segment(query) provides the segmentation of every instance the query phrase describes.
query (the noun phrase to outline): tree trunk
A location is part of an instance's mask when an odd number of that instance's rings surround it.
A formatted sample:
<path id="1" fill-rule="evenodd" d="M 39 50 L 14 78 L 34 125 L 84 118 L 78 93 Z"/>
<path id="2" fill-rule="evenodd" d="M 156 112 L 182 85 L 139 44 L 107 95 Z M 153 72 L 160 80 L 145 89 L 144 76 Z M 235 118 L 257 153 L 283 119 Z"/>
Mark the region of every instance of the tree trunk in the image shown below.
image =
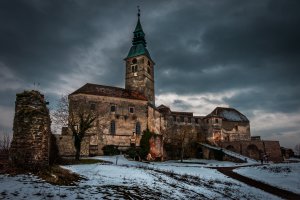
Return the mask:
<path id="1" fill-rule="evenodd" d="M 182 141 L 181 150 L 181 162 L 183 162 L 184 148 L 183 142 Z"/>
<path id="2" fill-rule="evenodd" d="M 80 158 L 81 143 L 81 139 L 77 136 L 75 136 L 75 144 L 74 142 L 75 146 L 74 144 L 76 150 L 75 159 L 75 160 L 79 160 Z"/>
<path id="3" fill-rule="evenodd" d="M 81 147 L 80 145 L 77 147 L 76 148 L 75 160 L 79 161 L 80 157 L 80 153 Z"/>

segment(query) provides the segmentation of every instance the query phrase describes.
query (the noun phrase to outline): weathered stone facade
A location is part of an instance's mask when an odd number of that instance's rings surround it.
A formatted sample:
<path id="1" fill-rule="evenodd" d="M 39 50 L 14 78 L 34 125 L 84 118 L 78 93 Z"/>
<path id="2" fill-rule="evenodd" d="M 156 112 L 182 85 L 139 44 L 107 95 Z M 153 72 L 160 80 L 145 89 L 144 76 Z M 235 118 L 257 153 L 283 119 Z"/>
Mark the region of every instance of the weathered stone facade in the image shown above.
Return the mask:
<path id="1" fill-rule="evenodd" d="M 14 122 L 13 127 L 13 137 L 10 150 L 10 158 L 13 164 L 21 166 L 24 165 L 36 165 L 41 166 L 50 164 L 49 163 L 50 138 L 51 134 L 50 125 L 51 123 L 48 110 L 46 106 L 46 102 L 43 95 L 36 91 L 23 91 L 25 92 L 16 95 L 15 112 Z"/>
<path id="2" fill-rule="evenodd" d="M 149 105 L 147 100 L 134 96 L 130 96 L 133 98 L 125 98 L 120 95 L 111 96 L 95 95 L 94 91 L 101 90 L 102 86 L 94 85 L 94 90 L 90 91 L 91 94 L 82 94 L 81 90 L 70 95 L 69 96 L 69 105 L 70 115 L 75 115 L 79 108 L 87 110 L 86 112 L 92 111 L 97 113 L 97 118 L 94 122 L 94 126 L 86 134 L 85 139 L 82 144 L 81 154 L 86 156 L 91 155 L 103 155 L 102 148 L 107 145 L 113 145 L 118 146 L 120 150 L 125 150 L 132 146 L 138 146 L 142 135 L 142 132 L 148 128 L 151 131 L 157 134 L 161 133 L 162 124 L 164 123 L 158 110 Z M 70 145 L 63 145 L 66 143 L 72 143 L 72 135 L 71 131 L 65 131 L 61 136 L 57 135 L 57 142 L 58 140 L 61 155 L 72 155 L 75 153 L 75 149 Z"/>
<path id="3" fill-rule="evenodd" d="M 145 95 L 149 102 L 154 105 L 155 104 L 154 81 L 154 63 L 149 57 L 142 55 L 144 56 L 139 56 L 131 58 L 127 58 L 126 61 L 126 71 L 125 88 L 129 90 L 137 91 Z"/>
<path id="4" fill-rule="evenodd" d="M 218 107 L 206 116 L 194 116 L 192 112 L 180 112 L 172 111 L 169 107 L 162 105 L 155 107 L 154 76 L 154 63 L 146 47 L 145 34 L 140 23 L 140 19 L 138 19 L 129 53 L 125 59 L 125 89 L 121 88 L 101 85 L 87 84 L 77 90 L 69 95 L 69 111 L 70 115 L 76 115 L 79 109 L 83 109 L 87 112 L 94 112 L 99 114 L 92 127 L 86 135 L 82 144 L 81 155 L 103 155 L 102 148 L 107 145 L 113 145 L 117 146 L 119 150 L 125 150 L 132 146 L 139 146 L 143 131 L 148 129 L 158 136 L 151 140 L 151 155 L 167 158 L 178 158 L 183 154 L 184 157 L 197 157 L 199 152 L 199 143 L 204 142 L 208 142 L 215 145 L 220 145 L 220 142 L 237 142 L 241 141 L 246 143 L 251 141 L 250 127 L 250 123 L 246 116 L 232 108 L 224 108 Z M 58 145 L 61 155 L 74 155 L 75 151 L 73 144 L 72 133 L 66 128 L 61 136 L 57 136 Z M 256 154 L 254 154 L 249 150 L 240 152 L 256 158 Z M 268 145 L 264 145 L 266 150 Z"/>
<path id="5" fill-rule="evenodd" d="M 248 141 L 251 139 L 250 128 L 250 123 L 246 116 L 245 116 L 234 108 L 230 108 L 216 107 L 210 114 L 206 116 L 202 119 L 202 123 L 206 133 L 207 140 L 211 142 L 224 141 Z"/>

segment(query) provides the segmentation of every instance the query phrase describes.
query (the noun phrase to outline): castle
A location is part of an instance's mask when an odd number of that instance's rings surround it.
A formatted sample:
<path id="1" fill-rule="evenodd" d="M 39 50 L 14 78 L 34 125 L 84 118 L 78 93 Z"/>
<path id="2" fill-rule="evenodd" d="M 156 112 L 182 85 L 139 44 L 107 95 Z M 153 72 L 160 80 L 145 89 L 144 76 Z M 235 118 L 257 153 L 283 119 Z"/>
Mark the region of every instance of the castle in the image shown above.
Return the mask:
<path id="1" fill-rule="evenodd" d="M 81 155 L 103 155 L 103 147 L 110 145 L 116 146 L 119 150 L 124 151 L 132 146 L 139 146 L 141 137 L 145 129 L 149 130 L 157 135 L 151 142 L 151 153 L 153 157 L 175 158 L 179 156 L 178 147 L 184 145 L 186 149 L 185 154 L 186 157 L 196 157 L 199 153 L 199 143 L 206 142 L 221 146 L 226 142 L 227 146 L 224 146 L 256 158 L 258 157 L 262 150 L 258 148 L 247 150 L 247 146 L 254 145 L 250 133 L 250 123 L 246 116 L 233 108 L 227 108 L 217 107 L 209 114 L 205 116 L 194 116 L 192 112 L 177 112 L 164 105 L 156 106 L 155 103 L 155 77 L 154 79 L 155 63 L 148 52 L 145 36 L 140 20 L 140 13 L 138 13 L 138 20 L 133 35 L 132 45 L 125 59 L 125 88 L 121 88 L 87 83 L 69 95 L 69 110 L 70 114 L 76 114 L 79 107 L 99 114 L 92 127 L 88 132 L 83 140 L 81 150 Z M 74 150 L 72 134 L 68 128 L 63 128 L 62 134 L 57 136 L 57 141 L 60 154 L 64 156 L 69 156 L 74 155 Z M 238 151 L 235 143 L 241 144 Z M 246 149 L 244 153 L 241 148 Z M 256 142 L 263 142 L 257 139 Z"/>

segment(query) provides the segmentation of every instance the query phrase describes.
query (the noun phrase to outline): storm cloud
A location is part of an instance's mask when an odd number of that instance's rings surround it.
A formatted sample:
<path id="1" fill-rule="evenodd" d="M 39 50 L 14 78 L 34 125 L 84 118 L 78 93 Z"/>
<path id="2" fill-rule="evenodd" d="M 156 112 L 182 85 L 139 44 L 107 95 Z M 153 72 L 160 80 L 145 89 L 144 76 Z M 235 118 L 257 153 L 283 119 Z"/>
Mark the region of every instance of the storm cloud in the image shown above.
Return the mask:
<path id="1" fill-rule="evenodd" d="M 299 78 L 300 50 L 300 2 L 296 0 L 285 1 L 271 0 L 240 1 L 236 0 L 216 1 L 197 0 L 179 1 L 138 1 L 54 0 L 50 1 L 40 0 L 2 0 L 0 6 L 0 129 L 11 130 L 14 107 L 15 94 L 26 89 L 38 89 L 46 95 L 52 105 L 60 95 L 70 93 L 87 82 L 124 87 L 124 60 L 131 46 L 132 34 L 137 19 L 135 6 L 140 5 L 142 26 L 145 32 L 149 52 L 156 63 L 155 80 L 157 104 L 164 103 L 174 110 L 194 112 L 199 115 L 209 114 L 215 106 L 228 106 L 236 108 L 250 118 L 252 135 L 261 135 L 266 139 L 281 140 L 282 145 L 292 147 L 299 142 L 294 140 L 300 136 L 299 126 L 300 122 L 300 82 Z"/>

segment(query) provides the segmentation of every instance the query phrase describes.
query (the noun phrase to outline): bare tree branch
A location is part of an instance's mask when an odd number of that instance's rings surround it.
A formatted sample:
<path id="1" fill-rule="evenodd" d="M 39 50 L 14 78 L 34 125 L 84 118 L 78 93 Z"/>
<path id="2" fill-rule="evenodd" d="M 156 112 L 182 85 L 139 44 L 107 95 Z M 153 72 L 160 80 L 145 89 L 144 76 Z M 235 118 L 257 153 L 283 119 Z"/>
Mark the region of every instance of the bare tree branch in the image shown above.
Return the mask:
<path id="1" fill-rule="evenodd" d="M 8 151 L 10 147 L 11 139 L 10 135 L 9 134 L 9 133 L 2 131 L 2 133 L 0 135 L 0 151 Z"/>
<path id="2" fill-rule="evenodd" d="M 63 126 L 68 126 L 69 108 L 68 96 L 67 95 L 63 95 L 57 102 L 53 112 L 51 116 L 52 120 L 53 123 L 62 127 Z"/>

